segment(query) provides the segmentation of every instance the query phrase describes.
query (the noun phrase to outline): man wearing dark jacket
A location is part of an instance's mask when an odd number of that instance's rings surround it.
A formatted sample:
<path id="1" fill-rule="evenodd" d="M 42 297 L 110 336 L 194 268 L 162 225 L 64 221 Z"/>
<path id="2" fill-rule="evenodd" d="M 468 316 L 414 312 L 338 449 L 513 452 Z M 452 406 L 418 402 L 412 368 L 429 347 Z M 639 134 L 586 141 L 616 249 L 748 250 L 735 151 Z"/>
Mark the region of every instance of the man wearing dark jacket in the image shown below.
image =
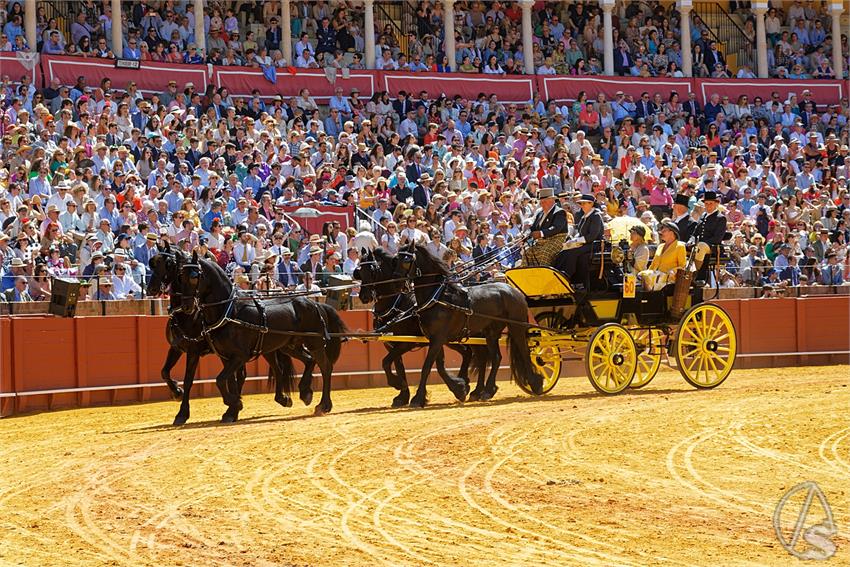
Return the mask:
<path id="1" fill-rule="evenodd" d="M 689 206 L 690 202 L 690 198 L 684 194 L 677 194 L 674 199 L 673 208 L 674 221 L 679 228 L 679 240 L 685 242 L 689 240 L 697 223 L 691 219 Z"/>
<path id="2" fill-rule="evenodd" d="M 689 244 L 696 246 L 695 265 L 697 272 L 696 280 L 705 280 L 708 271 L 702 269 L 705 256 L 714 251 L 723 242 L 726 232 L 727 220 L 718 210 L 719 204 L 717 192 L 707 190 L 703 196 L 706 211 L 701 216 L 694 228 L 692 235 L 689 240 Z"/>

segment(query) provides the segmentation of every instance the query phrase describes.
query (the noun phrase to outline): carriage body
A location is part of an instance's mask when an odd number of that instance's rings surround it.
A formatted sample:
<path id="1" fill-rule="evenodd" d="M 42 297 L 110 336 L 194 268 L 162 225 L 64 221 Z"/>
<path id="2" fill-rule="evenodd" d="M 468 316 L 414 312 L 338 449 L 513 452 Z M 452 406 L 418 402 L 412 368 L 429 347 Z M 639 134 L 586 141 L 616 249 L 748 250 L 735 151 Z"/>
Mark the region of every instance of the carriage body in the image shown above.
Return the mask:
<path id="1" fill-rule="evenodd" d="M 584 360 L 587 376 L 594 388 L 605 394 L 619 393 L 629 387 L 637 388 L 647 385 L 657 373 L 663 358 L 674 354 L 676 365 L 686 381 L 698 388 L 713 388 L 723 382 L 731 371 L 736 352 L 735 330 L 730 318 L 719 306 L 703 301 L 702 288 L 691 287 L 685 302 L 685 313 L 678 317 L 672 310 L 672 286 L 659 291 L 636 289 L 633 297 L 624 297 L 622 281 L 615 282 L 618 263 L 622 263 L 623 256 L 617 257 L 618 246 L 602 245 L 590 261 L 589 270 L 599 275 L 594 285 L 586 285 L 577 290 L 562 273 L 550 267 L 540 266 L 515 268 L 506 272 L 506 280 L 525 295 L 531 316 L 540 328 L 530 331 L 529 341 L 536 364 L 546 379 L 545 390 L 552 390 L 560 375 L 561 363 L 563 359 Z"/>

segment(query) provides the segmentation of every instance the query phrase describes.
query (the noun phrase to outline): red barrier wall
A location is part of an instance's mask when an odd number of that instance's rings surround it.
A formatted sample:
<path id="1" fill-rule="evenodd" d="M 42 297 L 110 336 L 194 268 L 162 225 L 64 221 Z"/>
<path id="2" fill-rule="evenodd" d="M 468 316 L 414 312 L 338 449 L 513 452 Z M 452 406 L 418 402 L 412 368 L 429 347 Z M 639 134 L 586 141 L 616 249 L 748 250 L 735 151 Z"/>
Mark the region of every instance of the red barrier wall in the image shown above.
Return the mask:
<path id="1" fill-rule="evenodd" d="M 278 70 L 276 83 L 268 82 L 258 68 L 171 64 L 142 62 L 139 70 L 116 69 L 113 62 L 101 59 L 60 56 L 41 56 L 39 74 L 44 82 L 49 82 L 50 77 L 57 76 L 66 84 L 74 84 L 78 75 L 86 75 L 89 85 L 97 85 L 104 77 L 112 78 L 114 88 L 123 89 L 132 79 L 145 93 L 158 93 L 164 90 L 163 78 L 175 79 L 181 85 L 192 80 L 197 90 L 203 91 L 208 83 L 227 87 L 233 96 L 249 96 L 253 89 L 258 89 L 264 98 L 295 96 L 305 86 L 319 102 L 325 102 L 332 96 L 336 86 L 341 86 L 347 94 L 353 88 L 358 88 L 364 101 L 375 92 L 385 90 L 394 96 L 401 90 L 417 93 L 424 89 L 432 99 L 443 93 L 450 97 L 458 94 L 467 99 L 475 99 L 479 93 L 495 93 L 502 102 L 528 102 L 537 91 L 542 99 L 573 100 L 580 91 L 585 91 L 595 98 L 595 93 L 604 92 L 610 99 L 618 89 L 637 97 L 643 91 L 660 92 L 665 99 L 671 90 L 676 90 L 684 100 L 688 92 L 696 92 L 702 104 L 714 92 L 736 99 L 741 94 L 765 96 L 776 90 L 784 98 L 793 92 L 799 96 L 806 87 L 812 91 L 814 100 L 819 104 L 839 102 L 850 90 L 848 81 L 832 80 L 783 81 L 768 79 L 761 80 L 664 78 L 541 76 L 501 76 L 455 73 L 451 74 L 364 70 L 352 70 L 345 79 L 340 72 L 332 84 L 321 70 L 289 68 Z M 13 56 L 0 56 L 0 67 L 15 80 L 26 71 Z"/>
<path id="2" fill-rule="evenodd" d="M 0 317 L 0 415 L 36 410 L 168 399 L 168 391 L 161 383 L 159 372 L 168 348 L 164 335 L 166 317 L 114 316 L 67 319 L 44 316 Z M 850 334 L 850 295 L 778 299 L 723 300 L 716 302 L 728 312 L 736 325 L 740 356 L 736 366 L 742 368 L 797 364 L 847 363 L 847 354 L 820 355 L 795 353 L 847 353 Z M 351 340 L 346 343 L 334 372 L 334 389 L 385 385 L 380 363 L 386 351 L 382 343 Z M 341 313 L 350 332 L 371 330 L 371 313 L 361 310 Z M 213 379 L 222 366 L 216 356 L 206 356 L 201 361 L 198 380 Z M 254 361 L 248 364 L 248 376 L 266 376 L 269 369 L 264 361 Z M 218 395 L 215 384 L 196 384 L 193 397 Z M 407 368 L 421 368 L 424 348 L 404 357 Z M 267 391 L 266 381 L 248 381 L 245 393 Z M 458 367 L 460 360 L 454 352 L 447 352 L 447 367 Z M 175 379 L 182 380 L 185 358 L 171 373 Z M 153 386 L 139 388 L 139 384 Z"/>

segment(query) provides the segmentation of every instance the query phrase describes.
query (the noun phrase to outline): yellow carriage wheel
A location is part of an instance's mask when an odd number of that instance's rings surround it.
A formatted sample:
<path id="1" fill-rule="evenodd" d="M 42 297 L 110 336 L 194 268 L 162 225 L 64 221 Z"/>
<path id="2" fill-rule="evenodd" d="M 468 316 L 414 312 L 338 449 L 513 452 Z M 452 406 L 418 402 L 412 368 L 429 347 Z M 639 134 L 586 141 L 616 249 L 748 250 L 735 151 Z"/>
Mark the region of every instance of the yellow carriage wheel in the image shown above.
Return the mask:
<path id="1" fill-rule="evenodd" d="M 713 304 L 704 303 L 691 308 L 682 318 L 676 337 L 675 351 L 676 361 L 680 372 L 685 380 L 696 388 L 709 389 L 718 386 L 728 377 L 734 364 L 737 350 L 737 344 L 735 328 L 728 314 L 721 308 Z"/>
<path id="2" fill-rule="evenodd" d="M 531 362 L 534 370 L 543 376 L 543 385 L 542 394 L 546 394 L 554 388 L 560 377 L 562 362 L 559 346 L 552 344 L 534 344 L 530 345 Z M 526 382 L 521 380 L 517 380 L 517 385 L 525 392 L 534 396 L 534 393 Z M 538 331 L 540 337 L 547 337 L 556 336 L 553 332 L 541 329 Z"/>
<path id="3" fill-rule="evenodd" d="M 596 390 L 604 394 L 616 394 L 628 387 L 634 377 L 637 364 L 637 353 L 634 340 L 625 327 L 616 323 L 608 323 L 596 329 L 592 335 L 587 350 L 585 358 L 585 366 L 588 378 Z"/>
<path id="4" fill-rule="evenodd" d="M 629 386 L 636 389 L 641 388 L 650 383 L 657 373 L 661 365 L 662 351 L 663 347 L 661 343 L 663 335 L 662 331 L 657 328 L 639 329 L 631 332 L 636 345 L 637 353 L 637 365 L 634 377 Z"/>

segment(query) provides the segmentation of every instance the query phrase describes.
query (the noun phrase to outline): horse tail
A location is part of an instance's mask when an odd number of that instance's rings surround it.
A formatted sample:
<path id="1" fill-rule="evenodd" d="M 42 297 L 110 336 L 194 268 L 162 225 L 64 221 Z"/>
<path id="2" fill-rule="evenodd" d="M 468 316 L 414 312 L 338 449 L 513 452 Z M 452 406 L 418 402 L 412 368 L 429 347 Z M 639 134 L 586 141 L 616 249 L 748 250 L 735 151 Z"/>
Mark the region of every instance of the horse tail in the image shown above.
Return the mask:
<path id="1" fill-rule="evenodd" d="M 271 368 L 269 369 L 268 384 L 271 386 L 276 380 L 280 380 L 282 384 L 283 393 L 289 394 L 294 390 L 295 384 L 295 373 L 292 358 L 279 349 L 275 354 L 277 365 L 280 372 L 280 376 L 275 376 Z"/>
<path id="2" fill-rule="evenodd" d="M 343 339 L 340 335 L 349 332 L 337 310 L 327 304 L 321 303 L 317 303 L 319 310 L 319 315 L 323 318 L 327 331 L 330 336 L 326 346 L 326 354 L 331 363 L 335 364 L 341 354 L 341 350 Z"/>
<path id="3" fill-rule="evenodd" d="M 534 393 L 541 396 L 543 385 L 543 377 L 534 368 L 531 362 L 531 354 L 528 346 L 527 339 L 528 332 L 526 326 L 519 324 L 509 324 L 508 336 L 510 355 L 510 361 L 512 376 L 513 380 L 519 384 L 528 385 Z"/>

